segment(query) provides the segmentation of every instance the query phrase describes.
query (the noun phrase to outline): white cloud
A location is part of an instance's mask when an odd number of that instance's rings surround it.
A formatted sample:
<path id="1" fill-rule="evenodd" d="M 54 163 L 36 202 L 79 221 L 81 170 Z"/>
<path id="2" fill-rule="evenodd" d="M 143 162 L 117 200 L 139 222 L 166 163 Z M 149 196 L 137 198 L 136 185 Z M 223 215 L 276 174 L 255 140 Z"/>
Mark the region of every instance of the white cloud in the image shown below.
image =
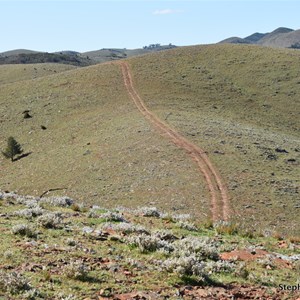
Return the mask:
<path id="1" fill-rule="evenodd" d="M 172 14 L 179 13 L 183 12 L 181 10 L 167 9 L 163 9 L 161 10 L 157 10 L 152 13 L 155 15 L 161 15 Z"/>

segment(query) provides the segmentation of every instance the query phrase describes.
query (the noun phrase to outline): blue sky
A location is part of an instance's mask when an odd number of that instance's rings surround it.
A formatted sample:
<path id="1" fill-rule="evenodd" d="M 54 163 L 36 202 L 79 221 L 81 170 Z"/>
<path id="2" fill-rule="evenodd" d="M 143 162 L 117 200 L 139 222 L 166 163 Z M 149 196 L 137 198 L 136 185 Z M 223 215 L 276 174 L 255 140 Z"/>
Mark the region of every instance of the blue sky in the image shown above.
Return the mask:
<path id="1" fill-rule="evenodd" d="M 55 0 L 0 0 L 0 23 L 1 29 L 0 52 L 19 48 L 51 52 L 63 50 L 73 50 L 81 52 L 111 47 L 132 49 L 153 43 L 183 45 L 190 45 L 214 43 L 231 36 L 237 36 L 244 37 L 255 32 L 269 32 L 281 26 L 300 30 L 300 0 L 263 0 L 259 1 L 251 0 L 186 0 L 182 1 L 178 0 L 137 0 L 133 1 L 123 0 L 67 0 L 63 1 Z"/>

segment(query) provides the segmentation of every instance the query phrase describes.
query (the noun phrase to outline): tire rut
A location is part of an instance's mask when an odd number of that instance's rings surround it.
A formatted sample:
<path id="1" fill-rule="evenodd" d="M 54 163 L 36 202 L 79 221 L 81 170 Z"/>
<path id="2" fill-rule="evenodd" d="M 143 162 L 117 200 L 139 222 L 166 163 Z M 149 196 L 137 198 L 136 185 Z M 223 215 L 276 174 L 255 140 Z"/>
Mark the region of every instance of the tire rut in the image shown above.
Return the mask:
<path id="1" fill-rule="evenodd" d="M 211 213 L 213 222 L 221 220 L 227 221 L 230 216 L 229 200 L 226 187 L 225 187 L 220 176 L 208 157 L 204 150 L 194 144 L 181 135 L 176 131 L 170 127 L 149 110 L 136 90 L 135 90 L 130 70 L 128 63 L 123 61 L 124 62 L 116 62 L 121 66 L 124 84 L 130 96 L 138 110 L 166 137 L 172 141 L 177 147 L 184 149 L 197 165 L 204 177 L 211 199 Z"/>

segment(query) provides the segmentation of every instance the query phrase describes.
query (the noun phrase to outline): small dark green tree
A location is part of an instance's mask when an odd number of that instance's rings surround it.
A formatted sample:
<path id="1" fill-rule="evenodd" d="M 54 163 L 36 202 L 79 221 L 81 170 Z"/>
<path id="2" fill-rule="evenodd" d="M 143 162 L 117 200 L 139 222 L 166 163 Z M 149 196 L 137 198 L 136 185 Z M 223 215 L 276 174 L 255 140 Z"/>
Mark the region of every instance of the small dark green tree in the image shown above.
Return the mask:
<path id="1" fill-rule="evenodd" d="M 3 152 L 2 150 L 2 154 L 8 159 L 11 159 L 12 163 L 14 160 L 14 156 L 22 153 L 23 151 L 20 144 L 12 137 L 9 137 L 7 141 L 7 147 L 5 151 Z"/>

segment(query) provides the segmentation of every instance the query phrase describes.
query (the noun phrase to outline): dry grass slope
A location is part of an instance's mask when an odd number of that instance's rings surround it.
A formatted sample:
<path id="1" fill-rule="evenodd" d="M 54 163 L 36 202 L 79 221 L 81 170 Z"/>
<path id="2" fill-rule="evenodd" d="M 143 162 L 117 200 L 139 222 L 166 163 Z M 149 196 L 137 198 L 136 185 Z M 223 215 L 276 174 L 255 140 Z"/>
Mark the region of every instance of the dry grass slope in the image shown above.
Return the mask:
<path id="1" fill-rule="evenodd" d="M 10 83 L 11 79 L 2 78 L 3 83 L 0 92 L 0 149 L 4 148 L 8 136 L 13 135 L 30 155 L 13 163 L 0 158 L 1 170 L 0 187 L 4 190 L 17 190 L 21 193 L 40 195 L 43 191 L 53 188 L 66 188 L 60 192 L 85 201 L 110 206 L 121 204 L 134 206 L 152 203 L 164 209 L 192 212 L 202 221 L 210 217 L 209 196 L 203 179 L 194 164 L 185 153 L 163 138 L 137 111 L 124 86 L 120 67 L 113 64 L 103 64 L 28 80 L 19 74 L 20 81 Z M 247 226 L 252 226 L 261 231 L 266 229 L 273 235 L 277 230 L 288 235 L 299 234 L 299 196 L 298 192 L 299 136 L 297 125 L 297 112 L 299 112 L 300 72 L 297 67 L 300 60 L 299 52 L 291 50 L 275 50 L 254 46 L 217 45 L 180 48 L 127 60 L 132 68 L 134 85 L 149 109 L 188 139 L 204 148 L 225 181 L 237 219 Z M 21 112 L 29 108 L 33 118 L 24 120 Z M 42 131 L 41 124 L 48 129 Z"/>
<path id="2" fill-rule="evenodd" d="M 299 234 L 299 145 L 299 127 L 297 123 L 299 114 L 300 74 L 298 67 L 300 60 L 300 53 L 294 50 L 279 50 L 263 48 L 255 46 L 218 45 L 214 46 L 189 47 L 163 53 L 150 55 L 130 60 L 137 89 L 151 111 L 163 119 L 193 142 L 200 145 L 206 150 L 226 181 L 231 199 L 231 206 L 236 209 L 237 219 L 243 219 L 246 224 L 252 224 L 254 228 L 268 228 L 271 232 L 279 228 L 288 234 L 295 231 Z"/>
<path id="3" fill-rule="evenodd" d="M 43 64 L 21 65 L 0 65 L 0 85 L 11 83 L 23 80 L 30 80 L 62 72 L 69 70 L 75 69 L 75 66 L 59 64 L 47 64 Z"/>
<path id="4" fill-rule="evenodd" d="M 156 202 L 158 206 L 176 210 L 189 211 L 198 211 L 198 215 L 207 219 L 209 212 L 209 205 L 205 193 L 206 189 L 190 160 L 186 158 L 185 153 L 160 137 L 143 118 L 132 103 L 123 84 L 122 74 L 119 66 L 108 64 L 74 70 L 29 81 L 22 81 L 5 85 L 1 90 L 1 141 L 0 149 L 4 148 L 8 136 L 12 135 L 20 142 L 26 152 L 32 152 L 30 155 L 11 164 L 1 156 L 2 175 L 0 185 L 4 190 L 17 190 L 24 193 L 33 193 L 39 196 L 43 191 L 53 188 L 66 188 L 60 192 L 85 201 L 89 198 L 94 202 L 109 206 L 120 204 L 134 205 L 143 205 Z M 23 119 L 22 111 L 30 109 L 32 119 Z M 42 130 L 41 125 L 45 126 L 48 130 Z M 178 169 L 186 170 L 178 174 Z"/>

